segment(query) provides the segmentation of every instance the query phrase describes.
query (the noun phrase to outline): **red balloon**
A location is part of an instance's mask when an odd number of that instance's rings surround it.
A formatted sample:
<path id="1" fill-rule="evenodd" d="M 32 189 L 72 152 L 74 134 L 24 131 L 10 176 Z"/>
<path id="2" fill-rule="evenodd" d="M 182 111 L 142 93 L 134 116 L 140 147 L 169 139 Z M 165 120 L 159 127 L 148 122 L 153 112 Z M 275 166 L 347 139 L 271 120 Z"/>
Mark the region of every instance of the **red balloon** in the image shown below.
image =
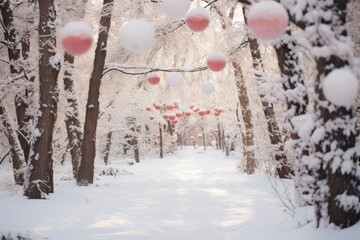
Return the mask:
<path id="1" fill-rule="evenodd" d="M 194 141 L 195 139 L 192 135 L 190 138 L 190 141 Z"/>
<path id="2" fill-rule="evenodd" d="M 156 110 L 160 110 L 161 108 L 161 106 L 157 104 L 154 103 L 153 105 Z"/>
<path id="3" fill-rule="evenodd" d="M 150 110 L 151 112 L 151 107 L 146 107 L 146 109 L 145 110 L 149 112 Z"/>
<path id="4" fill-rule="evenodd" d="M 284 34 L 289 23 L 289 19 L 288 14 L 286 10 L 280 3 L 273 1 L 265 1 L 252 4 L 247 15 L 249 28 L 254 35 L 258 38 L 264 40 L 272 40 L 280 38 Z M 268 10 L 271 9 L 271 11 Z"/>
<path id="5" fill-rule="evenodd" d="M 178 117 L 178 118 L 183 116 L 183 113 L 181 112 L 176 112 L 176 117 Z"/>
<path id="6" fill-rule="evenodd" d="M 191 112 L 186 112 L 183 114 L 187 117 L 191 116 Z"/>
<path id="7" fill-rule="evenodd" d="M 71 55 L 76 56 L 83 54 L 90 49 L 90 48 L 92 44 L 92 37 L 88 36 L 65 36 L 61 41 L 62 44 L 64 49 L 67 53 Z"/>
<path id="8" fill-rule="evenodd" d="M 166 108 L 169 112 L 170 111 L 174 109 L 174 106 L 172 105 L 167 105 Z"/>
<path id="9" fill-rule="evenodd" d="M 149 116 L 149 120 L 153 121 L 155 119 L 154 116 Z"/>
<path id="10" fill-rule="evenodd" d="M 207 65 L 210 70 L 211 68 L 211 70 L 216 72 L 220 71 L 224 69 L 226 65 L 226 61 L 225 61 L 221 59 L 208 59 L 207 61 Z"/>
<path id="11" fill-rule="evenodd" d="M 151 85 L 155 85 L 159 83 L 160 81 L 160 77 L 159 77 L 155 75 L 151 75 L 153 76 L 149 76 L 147 80 L 148 80 L 148 81 Z"/>
<path id="12" fill-rule="evenodd" d="M 172 124 L 176 125 L 178 122 L 178 120 L 174 119 L 176 120 L 172 120 Z"/>
<path id="13" fill-rule="evenodd" d="M 194 105 L 190 105 L 190 109 L 193 109 L 194 107 Z"/>
<path id="14" fill-rule="evenodd" d="M 169 116 L 170 117 L 168 114 L 164 114 L 163 117 L 165 120 L 169 120 Z"/>
<path id="15" fill-rule="evenodd" d="M 198 139 L 202 139 L 203 138 L 202 134 L 199 134 L 198 137 Z"/>
<path id="16" fill-rule="evenodd" d="M 220 115 L 220 113 L 219 112 L 215 112 L 214 114 L 216 117 Z"/>
<path id="17" fill-rule="evenodd" d="M 169 120 L 173 121 L 176 120 L 176 116 L 174 115 L 169 115 Z"/>
<path id="18" fill-rule="evenodd" d="M 210 110 L 206 110 L 205 113 L 207 115 L 208 115 L 212 112 Z"/>
<path id="19" fill-rule="evenodd" d="M 198 112 L 198 113 L 201 117 L 205 115 L 206 113 L 206 112 L 201 110 L 201 111 Z"/>
<path id="20" fill-rule="evenodd" d="M 207 12 L 204 8 L 200 7 L 199 7 L 189 11 L 186 17 L 186 23 L 191 30 L 196 31 L 202 31 L 207 28 L 207 27 L 209 24 L 209 16 Z"/>

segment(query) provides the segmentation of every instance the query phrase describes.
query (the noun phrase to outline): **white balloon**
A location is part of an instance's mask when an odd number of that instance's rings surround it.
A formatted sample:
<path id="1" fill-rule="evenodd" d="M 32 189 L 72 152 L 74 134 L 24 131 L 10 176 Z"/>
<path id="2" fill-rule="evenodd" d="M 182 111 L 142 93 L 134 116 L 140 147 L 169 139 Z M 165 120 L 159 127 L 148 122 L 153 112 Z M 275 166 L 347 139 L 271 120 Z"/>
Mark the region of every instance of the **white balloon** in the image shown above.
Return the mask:
<path id="1" fill-rule="evenodd" d="M 335 105 L 350 108 L 352 105 L 357 95 L 358 91 L 358 81 L 357 77 L 353 74 L 351 70 L 347 68 L 340 69 L 336 69 L 329 73 L 326 77 L 323 82 L 323 91 L 324 95 L 328 101 Z"/>
<path id="2" fill-rule="evenodd" d="M 191 1 L 189 0 L 162 0 L 162 4 L 161 5 L 163 10 L 169 17 L 174 18 L 184 17 L 184 16 L 189 9 L 190 7 Z"/>
<path id="3" fill-rule="evenodd" d="M 196 121 L 195 117 L 190 117 L 189 120 L 189 124 L 192 125 L 196 123 Z"/>
<path id="4" fill-rule="evenodd" d="M 176 72 L 173 72 L 168 75 L 167 81 L 169 85 L 173 87 L 177 87 L 181 85 L 183 82 L 183 78 L 181 74 Z"/>
<path id="5" fill-rule="evenodd" d="M 205 81 L 202 85 L 202 91 L 207 94 L 208 94 L 208 95 L 213 93 L 215 91 L 215 87 L 213 83 L 209 81 Z"/>
<path id="6" fill-rule="evenodd" d="M 120 31 L 120 42 L 121 46 L 125 48 L 128 51 L 133 53 L 140 54 L 144 53 L 149 50 L 152 46 L 154 42 L 155 37 L 155 33 L 153 25 L 149 22 L 144 19 L 132 19 L 123 25 Z"/>

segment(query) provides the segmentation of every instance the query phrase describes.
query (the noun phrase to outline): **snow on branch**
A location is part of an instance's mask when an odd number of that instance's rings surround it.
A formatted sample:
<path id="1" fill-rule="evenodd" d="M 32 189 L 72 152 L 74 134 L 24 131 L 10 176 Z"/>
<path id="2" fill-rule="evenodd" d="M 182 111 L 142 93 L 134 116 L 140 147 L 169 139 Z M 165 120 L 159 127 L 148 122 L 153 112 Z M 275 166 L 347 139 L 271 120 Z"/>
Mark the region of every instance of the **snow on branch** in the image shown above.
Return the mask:
<path id="1" fill-rule="evenodd" d="M 129 75 L 140 75 L 147 74 L 153 72 L 198 72 L 206 70 L 209 67 L 205 66 L 194 68 L 175 68 L 171 69 L 159 68 L 146 67 L 134 66 L 126 66 L 115 64 L 109 64 L 108 66 L 104 68 L 102 76 L 106 74 L 111 71 L 116 71 Z"/>

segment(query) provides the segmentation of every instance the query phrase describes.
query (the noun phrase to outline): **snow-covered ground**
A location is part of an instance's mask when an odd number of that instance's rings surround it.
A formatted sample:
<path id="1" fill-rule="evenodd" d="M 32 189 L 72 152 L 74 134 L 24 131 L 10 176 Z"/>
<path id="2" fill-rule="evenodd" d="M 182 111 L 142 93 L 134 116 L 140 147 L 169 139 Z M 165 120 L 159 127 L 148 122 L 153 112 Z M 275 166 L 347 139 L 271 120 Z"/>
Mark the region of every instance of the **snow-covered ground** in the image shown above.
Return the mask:
<path id="1" fill-rule="evenodd" d="M 9 163 L 0 165 L 0 235 L 10 233 L 14 236 L 18 233 L 29 236 L 33 239 L 69 240 L 112 239 L 130 239 L 209 240 L 241 239 L 248 240 L 322 240 L 349 240 L 358 239 L 360 235 L 360 224 L 345 230 L 315 229 L 313 222 L 299 226 L 298 222 L 304 222 L 313 216 L 310 210 L 307 217 L 304 211 L 298 212 L 296 218 L 292 217 L 276 196 L 267 176 L 263 174 L 248 176 L 236 170 L 237 160 L 232 156 L 226 158 L 223 152 L 214 150 L 203 151 L 187 148 L 163 159 L 147 159 L 133 166 L 124 165 L 114 161 L 113 167 L 123 168 L 132 173 L 114 177 L 110 176 L 98 176 L 94 185 L 87 187 L 77 187 L 74 181 L 60 181 L 64 174 L 64 169 L 57 169 L 55 194 L 51 195 L 49 200 L 29 200 L 22 196 L 21 187 L 13 187 Z M 284 184 L 290 185 L 290 181 Z M 282 190 L 284 185 L 280 184 Z"/>

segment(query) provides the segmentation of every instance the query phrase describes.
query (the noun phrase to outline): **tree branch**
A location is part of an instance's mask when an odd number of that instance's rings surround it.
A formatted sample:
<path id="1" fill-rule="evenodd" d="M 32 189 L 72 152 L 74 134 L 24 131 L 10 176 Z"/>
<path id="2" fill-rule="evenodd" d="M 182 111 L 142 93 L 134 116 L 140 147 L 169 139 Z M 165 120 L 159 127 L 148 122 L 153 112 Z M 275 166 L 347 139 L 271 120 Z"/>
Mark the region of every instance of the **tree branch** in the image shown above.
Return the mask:
<path id="1" fill-rule="evenodd" d="M 2 163 L 5 159 L 10 153 L 10 150 L 12 149 L 8 149 L 8 150 L 5 154 L 0 160 L 0 164 L 2 164 Z"/>
<path id="2" fill-rule="evenodd" d="M 140 75 L 147 74 L 153 72 L 199 72 L 208 69 L 206 66 L 188 69 L 185 68 L 181 69 L 180 68 L 176 69 L 177 68 L 171 69 L 157 68 L 145 67 L 127 66 L 123 66 L 115 64 L 111 65 L 113 66 L 104 67 L 106 68 L 103 71 L 102 78 L 106 74 L 111 71 L 116 71 L 129 75 Z"/>

